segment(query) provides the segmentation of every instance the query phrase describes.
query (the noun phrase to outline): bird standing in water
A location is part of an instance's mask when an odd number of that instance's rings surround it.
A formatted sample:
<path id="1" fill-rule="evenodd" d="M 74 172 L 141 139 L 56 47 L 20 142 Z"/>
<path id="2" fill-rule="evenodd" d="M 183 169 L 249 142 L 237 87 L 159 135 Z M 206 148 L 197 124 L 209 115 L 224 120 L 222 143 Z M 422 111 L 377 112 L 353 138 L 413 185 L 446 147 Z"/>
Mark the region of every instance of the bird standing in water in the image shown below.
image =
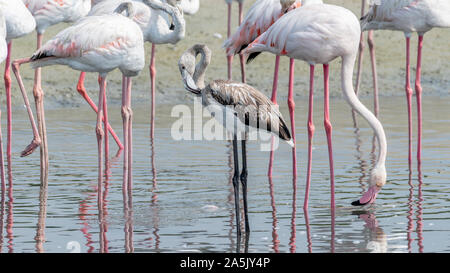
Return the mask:
<path id="1" fill-rule="evenodd" d="M 260 36 L 242 52 L 250 58 L 261 52 L 267 51 L 277 55 L 290 57 L 288 105 L 291 119 L 291 128 L 295 143 L 295 124 L 294 115 L 295 105 L 293 97 L 293 82 L 294 78 L 293 63 L 294 59 L 300 59 L 310 64 L 310 88 L 308 122 L 308 167 L 304 208 L 308 208 L 308 201 L 311 177 L 312 155 L 312 140 L 315 129 L 313 121 L 313 90 L 315 64 L 323 64 L 324 72 L 324 123 L 327 137 L 330 169 L 331 199 L 331 207 L 335 208 L 334 191 L 334 172 L 332 150 L 332 127 L 329 117 L 329 63 L 338 57 L 342 57 L 341 83 L 344 96 L 347 101 L 354 110 L 364 117 L 373 129 L 377 137 L 380 151 L 369 181 L 370 187 L 360 200 L 351 203 L 355 205 L 362 205 L 374 202 L 378 192 L 386 182 L 385 162 L 387 147 L 385 134 L 382 126 L 378 119 L 360 102 L 355 94 L 352 83 L 354 64 L 356 58 L 361 31 L 358 20 L 352 12 L 342 7 L 324 4 L 308 5 L 290 12 L 278 20 L 264 33 Z"/>
<path id="2" fill-rule="evenodd" d="M 26 93 L 19 71 L 20 64 L 29 63 L 35 68 L 57 64 L 68 66 L 75 70 L 100 73 L 99 83 L 100 87 L 96 129 L 98 149 L 98 202 L 100 208 L 102 201 L 102 179 L 103 175 L 102 166 L 103 157 L 102 150 L 102 142 L 104 138 L 104 130 L 102 126 L 102 116 L 106 127 L 108 120 L 103 102 L 106 95 L 106 74 L 118 67 L 123 74 L 122 95 L 122 113 L 124 133 L 124 157 L 123 185 L 124 197 L 126 192 L 131 191 L 132 134 L 131 85 L 131 77 L 138 75 L 145 65 L 144 41 L 142 32 L 138 25 L 130 19 L 135 15 L 131 4 L 125 3 L 118 7 L 115 14 L 98 16 L 89 16 L 80 20 L 74 25 L 63 30 L 46 43 L 29 58 L 13 61 L 13 70 L 19 83 L 22 93 Z M 33 128 L 37 128 L 32 115 L 30 118 Z M 25 103 L 30 112 L 29 103 Z M 119 13 L 126 12 L 126 16 Z"/>
<path id="3" fill-rule="evenodd" d="M 185 52 L 181 57 L 179 61 L 179 68 L 185 88 L 190 92 L 202 98 L 202 105 L 207 108 L 217 121 L 223 125 L 233 136 L 234 174 L 232 179 L 234 188 L 236 221 L 238 236 L 240 236 L 239 181 L 241 181 L 243 194 L 245 225 L 245 230 L 247 234 L 250 232 L 248 217 L 247 200 L 247 176 L 246 143 L 245 135 L 241 141 L 243 166 L 241 174 L 239 174 L 238 151 L 238 136 L 248 132 L 248 126 L 271 133 L 288 142 L 288 144 L 293 145 L 291 136 L 288 128 L 281 114 L 273 103 L 263 94 L 251 86 L 244 83 L 235 82 L 227 80 L 214 80 L 205 86 L 205 73 L 211 58 L 211 52 L 206 45 L 196 44 Z M 200 54 L 201 58 L 198 64 L 196 64 L 196 56 Z"/>
<path id="4" fill-rule="evenodd" d="M 361 20 L 362 31 L 367 31 L 383 29 L 400 31 L 404 32 L 406 39 L 406 75 L 405 86 L 407 102 L 408 116 L 408 140 L 409 144 L 408 161 L 410 171 L 412 164 L 412 115 L 411 102 L 413 93 L 410 82 L 410 40 L 413 32 L 418 32 L 418 43 L 417 64 L 415 84 L 415 88 L 417 104 L 418 129 L 417 148 L 417 160 L 419 165 L 421 161 L 422 135 L 422 97 L 421 74 L 423 39 L 425 33 L 436 27 L 441 28 L 450 28 L 450 1 L 446 0 L 401 0 L 397 1 L 385 0 L 380 0 L 379 2 L 371 6 L 367 14 Z"/>

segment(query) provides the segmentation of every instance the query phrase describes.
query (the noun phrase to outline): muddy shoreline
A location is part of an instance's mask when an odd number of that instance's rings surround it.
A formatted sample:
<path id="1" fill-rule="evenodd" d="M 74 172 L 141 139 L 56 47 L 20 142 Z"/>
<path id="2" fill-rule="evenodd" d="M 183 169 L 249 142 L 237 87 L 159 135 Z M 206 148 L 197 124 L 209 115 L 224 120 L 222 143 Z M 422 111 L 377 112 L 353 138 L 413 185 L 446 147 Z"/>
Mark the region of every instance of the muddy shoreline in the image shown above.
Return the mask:
<path id="1" fill-rule="evenodd" d="M 202 0 L 199 12 L 193 16 L 185 16 L 187 29 L 185 39 L 176 45 L 158 45 L 156 57 L 157 81 L 157 103 L 169 104 L 183 102 L 188 95 L 183 88 L 177 66 L 178 59 L 184 50 L 196 43 L 206 43 L 211 49 L 213 53 L 212 61 L 207 73 L 207 79 L 226 78 L 226 60 L 222 44 L 226 37 L 226 3 L 221 0 Z M 403 33 L 390 31 L 379 31 L 375 34 L 380 96 L 404 96 L 405 54 L 405 41 Z M 450 70 L 449 29 L 434 29 L 425 35 L 423 54 L 422 84 L 425 96 L 449 96 Z M 51 66 L 43 69 L 42 83 L 45 94 L 46 107 L 75 107 L 85 105 L 75 88 L 80 73 L 64 66 Z M 271 92 L 274 58 L 272 54 L 264 53 L 247 67 L 247 81 L 269 96 Z M 134 78 L 133 103 L 149 103 L 150 99 L 148 63 L 152 45 L 146 42 L 147 65 L 138 77 Z M 12 60 L 29 56 L 34 52 L 36 35 L 35 33 L 13 41 Z M 307 97 L 309 72 L 308 65 L 300 61 L 296 61 L 295 95 L 299 98 Z M 119 71 L 114 71 L 108 75 L 108 98 L 110 103 L 119 105 L 121 96 L 121 75 Z M 360 96 L 372 96 L 372 83 L 369 57 L 366 48 Z M 332 97 L 341 97 L 340 82 L 340 61 L 336 60 L 331 64 L 330 81 L 330 92 Z M 280 67 L 279 90 L 279 101 L 286 99 L 288 77 L 288 58 L 282 58 Z M 330 0 L 325 2 L 350 8 L 359 18 L 361 0 Z M 86 77 L 86 85 L 89 94 L 96 102 L 98 97 L 97 75 L 90 72 Z M 30 99 L 32 99 L 33 72 L 28 65 L 24 65 L 21 70 Z M 13 107 L 20 107 L 24 104 L 15 78 L 12 74 L 13 86 Z M 417 41 L 418 36 L 414 35 L 411 43 L 412 85 L 414 85 Z M 316 97 L 322 96 L 322 70 L 319 66 L 316 75 Z M 44 34 L 45 41 L 67 26 L 65 23 L 52 27 Z M 240 80 L 239 59 L 234 58 L 233 79 Z M 237 5 L 233 4 L 233 29 L 237 28 Z M 246 1 L 245 6 L 246 12 L 254 1 Z M 1 96 L 0 100 L 4 106 L 5 97 Z M 223 38 L 217 38 L 219 33 Z"/>

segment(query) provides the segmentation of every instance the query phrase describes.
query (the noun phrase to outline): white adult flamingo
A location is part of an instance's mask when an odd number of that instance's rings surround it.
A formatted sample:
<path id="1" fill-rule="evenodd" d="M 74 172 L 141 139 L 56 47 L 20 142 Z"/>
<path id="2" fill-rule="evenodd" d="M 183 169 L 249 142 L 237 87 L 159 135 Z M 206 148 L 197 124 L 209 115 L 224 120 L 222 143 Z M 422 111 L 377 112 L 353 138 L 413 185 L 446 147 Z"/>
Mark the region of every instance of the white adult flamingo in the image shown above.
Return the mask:
<path id="1" fill-rule="evenodd" d="M 211 52 L 206 45 L 196 44 L 185 52 L 181 57 L 179 61 L 179 68 L 185 88 L 197 96 L 201 96 L 203 106 L 207 108 L 212 114 L 233 136 L 234 173 L 233 178 L 236 222 L 238 237 L 240 233 L 239 186 L 239 179 L 242 185 L 245 221 L 245 229 L 246 233 L 250 232 L 248 217 L 247 202 L 247 173 L 246 150 L 246 142 L 245 138 L 241 141 L 243 164 L 243 169 L 240 175 L 239 171 L 237 137 L 248 132 L 248 126 L 271 133 L 286 141 L 291 145 L 293 144 L 289 130 L 281 114 L 273 103 L 263 94 L 251 86 L 244 83 L 220 80 L 214 80 L 205 86 L 205 73 L 211 58 Z M 200 54 L 201 58 L 198 64 L 196 64 L 196 56 Z"/>
<path id="2" fill-rule="evenodd" d="M 355 205 L 361 205 L 374 202 L 378 192 L 386 181 L 385 159 L 386 155 L 386 139 L 382 125 L 378 120 L 358 99 L 354 92 L 352 81 L 354 63 L 356 58 L 361 30 L 358 20 L 353 13 L 344 8 L 332 5 L 322 4 L 309 5 L 295 10 L 287 14 L 274 23 L 267 31 L 260 36 L 243 51 L 245 55 L 266 51 L 279 55 L 285 55 L 290 57 L 289 87 L 288 102 L 291 120 L 291 130 L 295 143 L 294 118 L 293 81 L 294 77 L 293 64 L 293 59 L 300 59 L 310 64 L 310 87 L 308 127 L 308 169 L 304 207 L 308 208 L 308 202 L 311 172 L 312 140 L 314 131 L 313 116 L 313 84 L 315 63 L 323 64 L 324 70 L 324 121 L 328 144 L 330 164 L 331 200 L 332 209 L 335 205 L 334 198 L 334 173 L 332 153 L 332 144 L 331 140 L 332 128 L 329 118 L 329 62 L 338 57 L 342 57 L 342 68 L 341 77 L 342 89 L 345 98 L 350 105 L 354 109 L 366 119 L 375 132 L 380 149 L 376 165 L 372 171 L 369 182 L 370 187 L 360 200 L 351 203 Z"/>
<path id="3" fill-rule="evenodd" d="M 127 192 L 128 183 L 131 179 L 131 161 L 127 155 L 131 156 L 131 142 L 132 138 L 131 131 L 132 112 L 131 107 L 131 77 L 136 76 L 143 68 L 145 64 L 144 55 L 143 35 L 138 25 L 128 18 L 134 16 L 132 5 L 127 3 L 117 7 L 118 14 L 126 9 L 127 17 L 117 14 L 85 17 L 72 26 L 67 28 L 60 32 L 34 53 L 32 57 L 13 62 L 13 69 L 22 92 L 26 94 L 19 71 L 19 65 L 30 62 L 33 68 L 57 64 L 66 65 L 76 70 L 99 73 L 99 83 L 100 87 L 96 131 L 99 157 L 98 188 L 98 201 L 100 207 L 102 199 L 102 163 L 103 159 L 102 152 L 102 141 L 105 134 L 101 124 L 103 115 L 105 125 L 109 124 L 106 113 L 103 108 L 106 89 L 106 74 L 114 69 L 119 68 L 123 75 L 122 106 L 122 111 L 124 135 L 124 170 L 123 191 Z M 35 127 L 33 116 L 31 116 L 31 123 Z M 30 112 L 28 100 L 26 104 Z"/>
<path id="4" fill-rule="evenodd" d="M 115 8 L 122 3 L 132 2 L 135 13 L 133 19 L 140 27 L 144 35 L 144 40 L 152 43 L 152 50 L 149 71 L 150 69 L 151 89 L 151 130 L 150 135 L 153 140 L 154 136 L 155 99 L 156 95 L 156 69 L 155 64 L 156 44 L 175 44 L 185 37 L 185 22 L 181 9 L 176 5 L 175 7 L 157 0 L 137 0 L 133 1 L 127 0 L 108 0 L 103 1 L 92 7 L 91 11 L 89 12 L 88 16 L 104 15 L 113 13 Z M 77 88 L 82 95 L 86 93 L 84 86 L 84 74 L 82 71 Z M 172 25 L 169 17 L 172 17 Z"/>
<path id="5" fill-rule="evenodd" d="M 180 2 L 180 6 L 183 11 L 184 14 L 191 15 L 195 14 L 199 10 L 200 4 L 200 0 L 181 0 Z"/>
<path id="6" fill-rule="evenodd" d="M 2 10 L 6 26 L 7 57 L 6 58 L 4 75 L 7 110 L 7 157 L 11 158 L 12 125 L 11 98 L 11 78 L 10 71 L 12 44 L 12 40 L 23 36 L 33 31 L 36 26 L 36 22 L 21 0 L 0 0 L 0 10 Z"/>
<path id="7" fill-rule="evenodd" d="M 391 30 L 403 31 L 406 38 L 406 82 L 405 86 L 408 112 L 408 122 L 409 148 L 408 159 L 410 170 L 412 163 L 412 120 L 411 109 L 412 89 L 410 83 L 410 40 L 413 32 L 418 32 L 418 45 L 417 64 L 415 84 L 415 88 L 417 104 L 418 126 L 417 155 L 418 164 L 421 162 L 422 132 L 422 96 L 421 73 L 423 38 L 424 34 L 435 27 L 446 28 L 450 27 L 450 1 L 444 0 L 408 0 L 394 1 L 380 0 L 379 2 L 371 6 L 369 12 L 362 18 L 361 23 L 363 31 L 368 30 L 388 29 Z"/>

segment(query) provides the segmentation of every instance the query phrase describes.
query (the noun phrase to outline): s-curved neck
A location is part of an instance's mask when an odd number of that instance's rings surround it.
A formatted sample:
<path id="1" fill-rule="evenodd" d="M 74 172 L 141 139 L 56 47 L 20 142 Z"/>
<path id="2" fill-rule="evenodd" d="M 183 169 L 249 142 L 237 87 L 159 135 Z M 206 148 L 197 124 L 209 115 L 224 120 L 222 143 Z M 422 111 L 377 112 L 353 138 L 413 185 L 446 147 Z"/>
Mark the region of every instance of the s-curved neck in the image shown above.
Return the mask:
<path id="1" fill-rule="evenodd" d="M 374 116 L 372 112 L 365 107 L 359 100 L 354 91 L 352 81 L 353 71 L 356 55 L 347 55 L 342 57 L 342 69 L 341 73 L 342 87 L 345 98 L 352 108 L 357 112 L 367 121 L 374 131 L 378 142 L 379 148 L 379 152 L 376 164 L 374 167 L 374 169 L 384 168 L 386 158 L 387 150 L 387 143 L 385 133 L 382 125 L 378 119 Z"/>
<path id="2" fill-rule="evenodd" d="M 169 30 L 160 37 L 159 36 L 160 43 L 170 43 L 174 44 L 181 40 L 185 37 L 185 21 L 182 12 L 178 8 L 165 3 L 158 2 L 151 0 L 144 0 L 143 2 L 151 8 L 157 10 L 161 10 L 169 15 L 172 19 L 174 27 L 173 30 Z"/>
<path id="3" fill-rule="evenodd" d="M 195 60 L 195 57 L 199 54 L 201 54 L 201 58 L 199 62 L 197 63 L 195 67 L 195 71 L 193 77 L 195 83 L 199 88 L 204 89 L 205 87 L 205 77 L 207 66 L 209 65 L 211 58 L 211 51 L 205 45 L 201 45 L 197 44 L 198 45 L 195 45 L 189 50 L 191 55 L 192 54 Z"/>

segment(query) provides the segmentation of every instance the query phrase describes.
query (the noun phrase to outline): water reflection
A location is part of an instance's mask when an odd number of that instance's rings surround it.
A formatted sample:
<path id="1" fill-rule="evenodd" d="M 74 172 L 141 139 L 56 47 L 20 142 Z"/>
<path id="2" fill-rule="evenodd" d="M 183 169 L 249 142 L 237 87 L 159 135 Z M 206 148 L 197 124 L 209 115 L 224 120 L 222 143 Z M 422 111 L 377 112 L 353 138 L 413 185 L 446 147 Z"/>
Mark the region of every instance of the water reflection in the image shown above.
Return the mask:
<path id="1" fill-rule="evenodd" d="M 13 188 L 12 173 L 11 162 L 11 158 L 8 158 L 8 165 L 7 169 L 8 175 L 8 197 L 7 210 L 6 231 L 6 236 L 8 240 L 8 244 L 7 248 L 9 253 L 13 253 L 14 252 L 13 243 L 13 237 L 14 239 L 13 232 L 14 219 L 13 216 L 13 204 L 14 200 L 13 195 Z"/>
<path id="2" fill-rule="evenodd" d="M 42 184 L 41 182 L 39 196 L 39 209 L 38 220 L 35 239 L 36 243 L 36 252 L 41 253 L 45 252 L 44 248 L 45 238 L 46 218 L 47 214 L 47 210 L 48 188 L 48 183 L 45 179 Z"/>
<path id="3" fill-rule="evenodd" d="M 291 253 L 295 253 L 296 251 L 296 213 L 297 187 L 297 177 L 295 173 L 293 177 L 292 188 L 293 186 L 292 205 L 291 224 L 291 235 L 289 243 Z"/>
<path id="4" fill-rule="evenodd" d="M 277 228 L 278 230 L 277 223 L 278 225 L 276 205 L 275 201 L 273 180 L 271 176 L 268 177 L 269 183 L 269 188 L 271 200 L 272 216 L 272 241 L 273 245 L 272 247 L 275 253 L 279 253 L 279 246 L 280 242 L 278 237 Z"/>
<path id="5" fill-rule="evenodd" d="M 363 233 L 367 239 L 365 240 L 367 241 L 366 245 L 366 249 L 372 252 L 379 253 L 383 253 L 387 252 L 388 248 L 388 243 L 387 236 L 383 230 L 379 225 L 374 212 L 368 211 L 354 211 L 353 214 L 358 216 L 362 220 L 365 222 Z"/>

